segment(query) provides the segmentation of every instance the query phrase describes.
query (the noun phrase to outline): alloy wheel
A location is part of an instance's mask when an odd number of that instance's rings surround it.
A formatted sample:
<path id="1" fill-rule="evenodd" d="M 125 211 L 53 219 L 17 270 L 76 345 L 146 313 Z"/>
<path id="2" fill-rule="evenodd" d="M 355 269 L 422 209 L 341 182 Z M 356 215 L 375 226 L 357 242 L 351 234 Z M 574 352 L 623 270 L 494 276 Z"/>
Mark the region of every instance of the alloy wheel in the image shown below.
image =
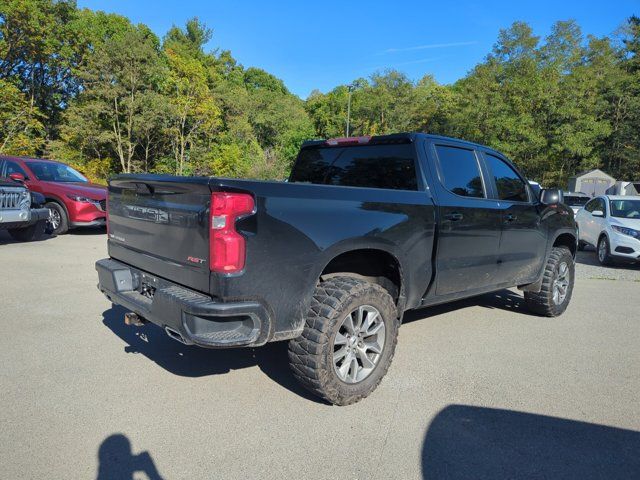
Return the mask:
<path id="1" fill-rule="evenodd" d="M 57 210 L 53 208 L 49 208 L 49 214 L 48 223 L 51 230 L 53 231 L 57 230 L 60 226 L 61 222 L 61 218 L 60 214 Z"/>
<path id="2" fill-rule="evenodd" d="M 561 262 L 558 268 L 558 272 L 553 284 L 553 300 L 556 305 L 561 305 L 567 297 L 570 281 L 570 271 L 568 266 L 566 262 Z"/>
<path id="3" fill-rule="evenodd" d="M 382 317 L 377 309 L 369 305 L 363 305 L 354 310 L 344 318 L 335 336 L 333 344 L 333 360 L 335 372 L 344 383 L 357 383 L 368 377 L 374 370 L 382 354 L 385 343 L 385 325 Z"/>
<path id="4" fill-rule="evenodd" d="M 600 262 L 604 262 L 606 260 L 607 254 L 607 246 L 605 238 L 603 237 L 600 241 L 598 245 L 598 258 Z"/>

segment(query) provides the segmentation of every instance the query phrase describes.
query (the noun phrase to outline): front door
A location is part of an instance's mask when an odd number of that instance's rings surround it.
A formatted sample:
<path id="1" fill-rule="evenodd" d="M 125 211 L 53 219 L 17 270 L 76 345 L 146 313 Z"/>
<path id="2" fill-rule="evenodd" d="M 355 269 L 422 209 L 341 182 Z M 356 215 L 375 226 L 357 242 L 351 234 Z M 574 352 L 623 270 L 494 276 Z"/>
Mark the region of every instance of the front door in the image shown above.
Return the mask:
<path id="1" fill-rule="evenodd" d="M 517 285 L 534 281 L 541 269 L 545 258 L 547 239 L 540 226 L 540 215 L 539 208 L 527 183 L 511 165 L 503 159 L 491 152 L 484 151 L 483 155 L 492 180 L 493 197 L 499 201 L 501 213 L 502 234 L 500 241 L 498 264 L 498 276 L 501 284 Z"/>
<path id="2" fill-rule="evenodd" d="M 580 226 L 582 230 L 581 235 L 588 243 L 596 247 L 600 234 L 604 229 L 605 219 L 607 212 L 605 201 L 601 196 L 592 200 L 585 205 L 585 209 Z M 605 216 L 594 216 L 593 211 L 600 211 Z"/>
<path id="3" fill-rule="evenodd" d="M 498 202 L 488 197 L 478 152 L 464 144 L 442 141 L 428 146 L 430 165 L 436 179 L 434 189 L 437 196 L 439 231 L 436 259 L 437 276 L 435 294 L 441 296 L 483 289 L 495 285 L 496 279 L 501 216 Z"/>

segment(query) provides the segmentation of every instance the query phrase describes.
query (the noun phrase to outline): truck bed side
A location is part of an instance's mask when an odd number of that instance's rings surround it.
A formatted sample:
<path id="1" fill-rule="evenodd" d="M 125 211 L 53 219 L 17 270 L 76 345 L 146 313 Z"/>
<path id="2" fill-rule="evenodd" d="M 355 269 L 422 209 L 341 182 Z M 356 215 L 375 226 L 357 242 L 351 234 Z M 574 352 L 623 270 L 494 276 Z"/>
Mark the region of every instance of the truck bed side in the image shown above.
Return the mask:
<path id="1" fill-rule="evenodd" d="M 378 250 L 392 255 L 398 262 L 402 278 L 401 300 L 408 308 L 417 306 L 431 279 L 431 264 L 435 224 L 435 212 L 429 196 L 423 191 L 407 191 L 237 180 L 212 179 L 210 183 L 212 190 L 227 190 L 250 191 L 256 196 L 257 214 L 237 222 L 237 228 L 247 239 L 247 267 L 241 275 L 227 276 L 215 274 L 211 276 L 211 293 L 226 300 L 245 299 L 246 292 L 253 292 L 257 298 L 250 299 L 266 302 L 278 324 L 275 329 L 279 332 L 292 332 L 300 330 L 319 276 L 333 259 L 346 252 Z"/>

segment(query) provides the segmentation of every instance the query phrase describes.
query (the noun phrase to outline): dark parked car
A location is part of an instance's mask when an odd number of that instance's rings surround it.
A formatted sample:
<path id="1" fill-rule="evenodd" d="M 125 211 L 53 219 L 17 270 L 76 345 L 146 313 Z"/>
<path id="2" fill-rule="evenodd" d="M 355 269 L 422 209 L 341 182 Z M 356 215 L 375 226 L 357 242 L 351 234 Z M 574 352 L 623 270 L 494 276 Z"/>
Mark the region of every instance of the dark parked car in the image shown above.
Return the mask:
<path id="1" fill-rule="evenodd" d="M 21 241 L 39 240 L 45 233 L 49 212 L 44 206 L 44 197 L 37 193 L 29 191 L 24 185 L 9 178 L 0 178 L 0 229 L 7 230 L 14 239 Z"/>
<path id="2" fill-rule="evenodd" d="M 124 317 L 128 324 L 154 323 L 179 342 L 206 347 L 255 346 L 278 340 L 289 340 L 289 359 L 294 375 L 306 388 L 335 404 L 351 404 L 373 391 L 389 368 L 403 315 L 407 310 L 442 303 L 510 287 L 520 287 L 532 312 L 553 317 L 564 312 L 572 295 L 577 231 L 571 210 L 560 202 L 561 192 L 546 190 L 538 197 L 518 170 L 499 152 L 477 144 L 421 133 L 306 142 L 300 151 L 288 183 L 215 178 L 148 175 L 120 175 L 109 182 L 108 259 L 98 260 L 99 288 L 111 301 L 131 311 Z"/>
<path id="3" fill-rule="evenodd" d="M 0 156 L 0 176 L 12 177 L 23 182 L 32 191 L 40 193 L 46 197 L 46 207 L 49 211 L 49 227 L 53 234 L 64 234 L 70 229 L 80 227 L 87 227 L 104 226 L 106 218 L 106 187 L 90 183 L 83 175 L 71 167 L 58 161 L 40 159 Z"/>

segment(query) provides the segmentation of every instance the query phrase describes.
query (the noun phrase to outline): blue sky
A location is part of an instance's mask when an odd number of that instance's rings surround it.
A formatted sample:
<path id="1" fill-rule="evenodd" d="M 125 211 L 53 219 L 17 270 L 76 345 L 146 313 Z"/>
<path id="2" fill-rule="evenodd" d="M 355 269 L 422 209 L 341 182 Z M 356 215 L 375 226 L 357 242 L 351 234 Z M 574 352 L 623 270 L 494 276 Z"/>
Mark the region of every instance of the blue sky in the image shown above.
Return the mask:
<path id="1" fill-rule="evenodd" d="M 433 74 L 439 82 L 450 83 L 462 77 L 489 52 L 496 40 L 499 30 L 518 20 L 524 20 L 532 26 L 537 35 L 546 36 L 555 20 L 576 19 L 585 33 L 600 36 L 611 34 L 632 14 L 640 15 L 640 0 L 575 0 L 499 1 L 386 1 L 350 2 L 333 0 L 320 2 L 290 1 L 230 1 L 182 0 L 178 2 L 143 0 L 78 0 L 79 6 L 125 15 L 134 21 L 147 24 L 161 37 L 173 24 L 181 26 L 190 18 L 196 16 L 215 31 L 207 49 L 221 48 L 230 50 L 235 58 L 246 67 L 253 66 L 262 68 L 282 79 L 291 91 L 304 99 L 315 88 L 325 92 L 336 86 L 385 68 L 396 68 L 415 80 L 428 73 Z"/>

